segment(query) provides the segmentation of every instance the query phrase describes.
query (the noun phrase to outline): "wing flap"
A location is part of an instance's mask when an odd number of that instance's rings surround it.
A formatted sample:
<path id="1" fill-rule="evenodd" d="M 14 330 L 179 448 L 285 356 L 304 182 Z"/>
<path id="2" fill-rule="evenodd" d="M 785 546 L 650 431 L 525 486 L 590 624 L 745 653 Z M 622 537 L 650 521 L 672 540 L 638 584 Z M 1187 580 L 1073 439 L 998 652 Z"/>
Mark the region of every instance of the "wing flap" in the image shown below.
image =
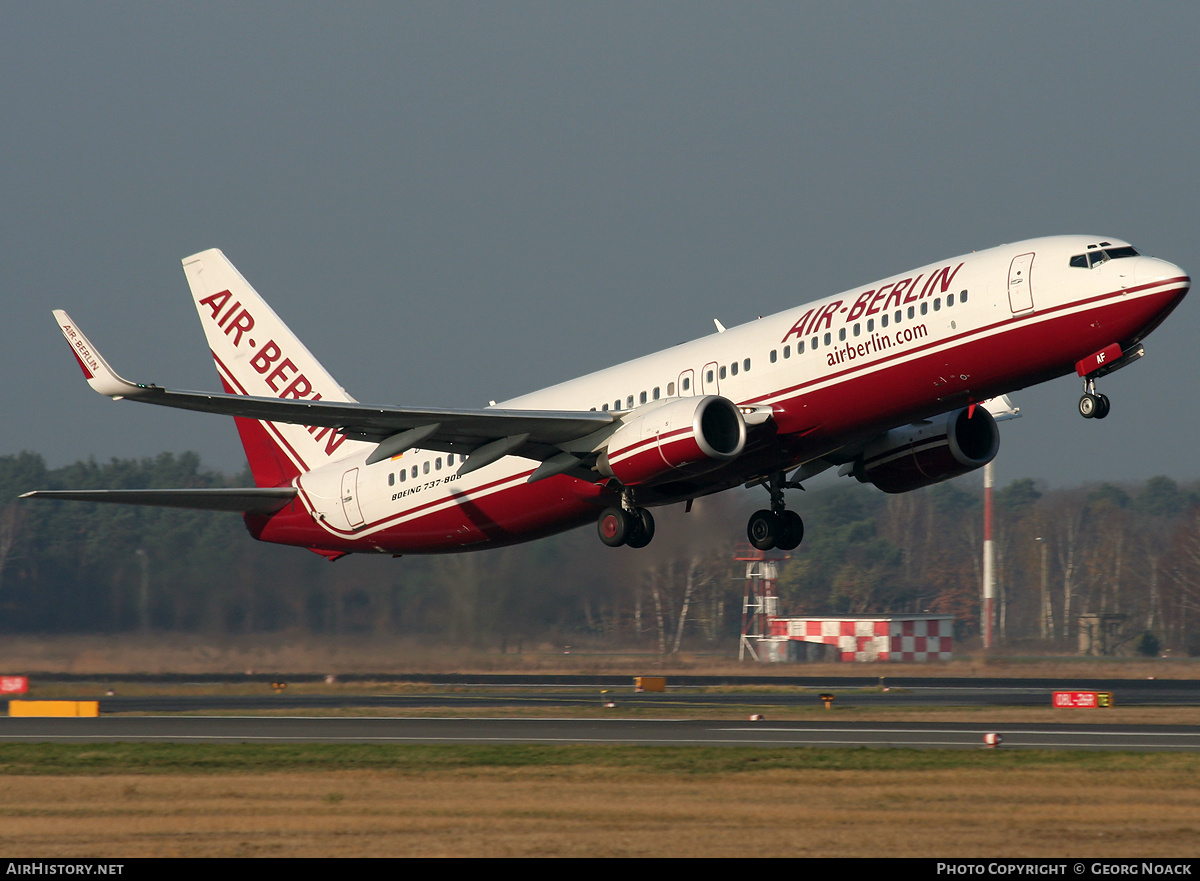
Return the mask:
<path id="1" fill-rule="evenodd" d="M 475 444 L 527 432 L 534 443 L 552 444 L 563 443 L 582 437 L 614 422 L 610 414 L 590 411 L 550 411 L 487 409 L 476 410 L 386 407 L 366 404 L 279 399 L 171 390 L 150 386 L 135 388 L 135 392 L 122 395 L 127 399 L 174 408 L 309 426 L 336 428 L 351 438 L 379 442 L 400 432 L 439 423 L 438 429 L 421 442 L 423 447 L 434 448 L 429 439 L 444 443 Z"/>

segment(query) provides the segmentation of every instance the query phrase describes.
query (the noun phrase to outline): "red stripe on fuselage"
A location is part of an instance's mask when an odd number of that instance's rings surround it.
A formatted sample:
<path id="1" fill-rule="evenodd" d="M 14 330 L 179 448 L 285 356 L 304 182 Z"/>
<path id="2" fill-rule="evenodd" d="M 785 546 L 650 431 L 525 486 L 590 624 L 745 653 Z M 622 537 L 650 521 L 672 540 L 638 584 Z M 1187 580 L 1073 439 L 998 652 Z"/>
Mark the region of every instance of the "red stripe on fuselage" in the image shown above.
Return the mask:
<path id="1" fill-rule="evenodd" d="M 372 553 L 428 553 L 453 552 L 483 545 L 488 547 L 512 544 L 572 529 L 594 519 L 606 493 L 601 486 L 561 475 L 531 484 L 524 481 L 530 470 L 481 487 L 461 492 L 456 491 L 415 508 L 397 512 L 372 525 L 371 534 L 350 533 L 317 523 L 309 510 L 286 510 L 270 517 L 246 518 L 252 535 L 260 540 L 292 545 Z M 313 504 L 300 492 L 306 509 Z M 380 522 L 394 524 L 378 530 Z"/>

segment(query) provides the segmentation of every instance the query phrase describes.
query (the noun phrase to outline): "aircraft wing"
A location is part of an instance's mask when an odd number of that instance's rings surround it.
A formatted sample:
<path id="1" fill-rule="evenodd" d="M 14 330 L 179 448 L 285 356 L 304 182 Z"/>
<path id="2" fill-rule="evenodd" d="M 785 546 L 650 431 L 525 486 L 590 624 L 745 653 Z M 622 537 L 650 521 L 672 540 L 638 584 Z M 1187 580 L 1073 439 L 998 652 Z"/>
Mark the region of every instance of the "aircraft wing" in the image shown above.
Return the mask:
<path id="1" fill-rule="evenodd" d="M 24 493 L 20 498 L 36 498 L 128 504 L 261 514 L 271 514 L 287 506 L 298 493 L 294 487 L 274 488 L 211 488 L 189 489 L 115 490 L 44 490 Z"/>
<path id="2" fill-rule="evenodd" d="M 273 422 L 332 428 L 353 439 L 380 444 L 367 462 L 380 461 L 415 447 L 455 452 L 474 458 L 459 473 L 477 469 L 503 455 L 519 455 L 543 461 L 563 454 L 561 446 L 616 423 L 610 413 L 594 411 L 549 411 L 486 409 L 436 409 L 385 407 L 359 403 L 272 398 L 170 390 L 150 384 L 133 383 L 117 374 L 64 311 L 54 309 L 54 315 L 93 390 L 110 397 L 177 408 Z"/>

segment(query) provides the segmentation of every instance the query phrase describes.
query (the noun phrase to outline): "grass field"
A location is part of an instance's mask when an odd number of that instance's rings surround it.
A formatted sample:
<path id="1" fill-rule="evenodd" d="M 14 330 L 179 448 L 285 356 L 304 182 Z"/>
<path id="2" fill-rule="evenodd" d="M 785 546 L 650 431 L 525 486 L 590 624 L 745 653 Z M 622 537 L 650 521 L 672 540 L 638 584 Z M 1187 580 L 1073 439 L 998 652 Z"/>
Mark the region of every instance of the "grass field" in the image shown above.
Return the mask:
<path id="1" fill-rule="evenodd" d="M 1200 757 L 1187 755 L 869 750 L 768 750 L 553 747 L 326 746 L 322 747 L 124 745 L 0 745 L 0 849 L 8 856 L 66 857 L 213 856 L 781 856 L 1195 857 L 1200 838 Z"/>

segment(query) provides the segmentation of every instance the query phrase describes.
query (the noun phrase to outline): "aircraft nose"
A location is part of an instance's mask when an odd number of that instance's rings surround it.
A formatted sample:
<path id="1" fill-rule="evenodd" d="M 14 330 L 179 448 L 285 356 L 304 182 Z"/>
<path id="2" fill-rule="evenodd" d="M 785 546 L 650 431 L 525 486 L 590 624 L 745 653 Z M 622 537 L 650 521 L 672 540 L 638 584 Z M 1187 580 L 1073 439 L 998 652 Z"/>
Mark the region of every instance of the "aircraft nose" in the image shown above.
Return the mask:
<path id="1" fill-rule="evenodd" d="M 1179 266 L 1163 259 L 1151 257 L 1139 257 L 1138 266 L 1135 272 L 1135 279 L 1138 284 L 1142 284 L 1180 278 L 1190 281 L 1188 274 Z"/>

